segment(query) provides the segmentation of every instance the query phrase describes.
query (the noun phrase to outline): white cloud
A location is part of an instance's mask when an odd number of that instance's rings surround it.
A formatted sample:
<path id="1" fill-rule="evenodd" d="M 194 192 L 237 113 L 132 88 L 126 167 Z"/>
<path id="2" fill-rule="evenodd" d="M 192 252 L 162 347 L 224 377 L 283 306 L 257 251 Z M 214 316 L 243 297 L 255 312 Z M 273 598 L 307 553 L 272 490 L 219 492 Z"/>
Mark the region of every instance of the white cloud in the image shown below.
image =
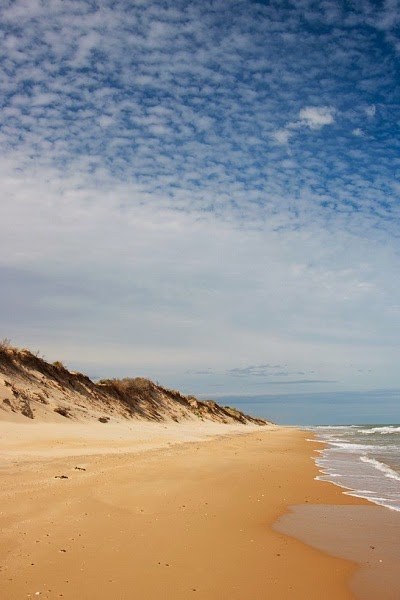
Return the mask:
<path id="1" fill-rule="evenodd" d="M 292 132 L 290 130 L 286 129 L 280 129 L 273 133 L 273 136 L 277 143 L 283 145 L 288 144 L 289 141 L 291 136 L 292 136 Z"/>
<path id="2" fill-rule="evenodd" d="M 25 174 L 25 181 L 10 177 L 3 166 L 2 177 L 7 218 L 1 222 L 1 239 L 8 252 L 2 254 L 1 266 L 3 285 L 19 296 L 10 313 L 7 294 L 0 302 L 4 333 L 69 361 L 78 366 L 86 363 L 88 355 L 101 371 L 146 374 L 172 385 L 175 377 L 183 377 L 186 386 L 197 385 L 195 378 L 181 376 L 186 370 L 212 367 L 221 371 L 239 364 L 259 364 L 260 358 L 288 366 L 289 371 L 316 371 L 315 379 L 338 379 L 350 383 L 354 372 L 343 365 L 351 361 L 361 367 L 376 362 L 376 351 L 371 341 L 371 323 L 375 342 L 379 341 L 381 358 L 391 364 L 398 333 L 385 315 L 398 291 L 395 276 L 397 259 L 385 244 L 339 230 L 324 230 L 312 219 L 299 230 L 275 232 L 268 223 L 256 229 L 237 228 L 234 209 L 225 209 L 224 218 L 198 211 L 175 211 L 173 202 L 161 193 L 150 197 L 132 184 L 117 184 L 104 175 L 91 185 L 79 174 L 60 179 L 54 172 Z M 290 207 L 281 210 L 282 223 L 290 222 Z M 379 368 L 374 381 L 381 385 Z"/>
<path id="3" fill-rule="evenodd" d="M 352 130 L 352 134 L 356 137 L 364 137 L 365 135 L 364 131 L 360 128 L 356 128 Z"/>
<path id="4" fill-rule="evenodd" d="M 375 116 L 376 112 L 376 106 L 374 105 L 370 105 L 365 108 L 365 112 L 369 118 L 373 118 Z"/>
<path id="5" fill-rule="evenodd" d="M 311 129 L 319 129 L 324 126 L 334 124 L 335 109 L 330 106 L 323 106 L 321 107 L 306 107 L 300 110 L 299 115 L 300 120 L 307 126 Z"/>

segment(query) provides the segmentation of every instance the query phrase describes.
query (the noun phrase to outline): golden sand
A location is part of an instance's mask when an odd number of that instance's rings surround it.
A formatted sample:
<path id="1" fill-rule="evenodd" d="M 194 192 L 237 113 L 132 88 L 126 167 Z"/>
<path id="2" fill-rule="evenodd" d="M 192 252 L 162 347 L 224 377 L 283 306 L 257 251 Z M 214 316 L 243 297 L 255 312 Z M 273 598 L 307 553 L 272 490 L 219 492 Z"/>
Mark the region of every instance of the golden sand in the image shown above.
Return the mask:
<path id="1" fill-rule="evenodd" d="M 147 427 L 147 438 L 122 424 L 119 436 L 100 439 L 106 429 L 82 437 L 83 431 L 72 423 L 51 436 L 51 425 L 0 424 L 1 484 L 0 597 L 5 600 L 20 600 L 24 598 L 186 600 L 193 597 L 204 600 L 342 600 L 354 597 L 347 582 L 357 566 L 354 562 L 336 558 L 272 529 L 273 522 L 293 504 L 363 504 L 362 500 L 343 495 L 340 489 L 328 483 L 315 481 L 316 468 L 311 458 L 314 445 L 306 440 L 307 434 L 290 428 L 269 427 L 240 430 L 249 433 L 238 435 L 233 431 L 221 437 L 225 426 L 186 426 L 185 435 L 176 433 L 184 425 Z"/>

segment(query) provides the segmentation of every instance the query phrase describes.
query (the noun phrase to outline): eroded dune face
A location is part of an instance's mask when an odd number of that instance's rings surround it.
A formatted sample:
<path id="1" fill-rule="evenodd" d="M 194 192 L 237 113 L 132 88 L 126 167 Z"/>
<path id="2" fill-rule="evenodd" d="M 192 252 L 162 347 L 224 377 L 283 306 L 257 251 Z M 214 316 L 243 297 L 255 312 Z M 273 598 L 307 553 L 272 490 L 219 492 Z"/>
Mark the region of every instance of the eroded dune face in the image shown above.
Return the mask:
<path id="1" fill-rule="evenodd" d="M 178 422 L 198 419 L 223 423 L 236 423 L 266 425 L 266 421 L 254 418 L 230 407 L 222 407 L 211 401 L 201 401 L 191 396 L 184 396 L 178 391 L 166 389 L 144 378 L 107 379 L 96 383 L 83 374 L 69 371 L 62 363 L 57 361 L 51 364 L 28 350 L 15 348 L 3 343 L 0 347 L 0 419 L 22 421 L 30 419 L 59 422 L 68 419 L 76 421 L 97 420 L 105 424 L 111 420 L 142 419 L 155 422 L 172 421 Z"/>

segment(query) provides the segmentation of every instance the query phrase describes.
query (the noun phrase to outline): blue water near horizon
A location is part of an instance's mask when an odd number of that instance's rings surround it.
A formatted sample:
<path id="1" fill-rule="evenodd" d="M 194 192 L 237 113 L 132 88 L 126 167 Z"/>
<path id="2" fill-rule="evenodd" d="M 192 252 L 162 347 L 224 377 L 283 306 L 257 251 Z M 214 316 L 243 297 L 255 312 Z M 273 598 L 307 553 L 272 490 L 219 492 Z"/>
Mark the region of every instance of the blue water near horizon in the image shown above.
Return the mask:
<path id="1" fill-rule="evenodd" d="M 400 424 L 391 424 L 385 425 L 369 424 L 362 425 L 318 426 L 305 428 L 315 434 L 317 440 L 322 442 L 327 446 L 320 450 L 316 462 L 322 474 L 317 479 L 329 481 L 348 490 L 348 494 L 368 499 L 374 503 L 400 512 Z"/>
<path id="2" fill-rule="evenodd" d="M 299 392 L 288 394 L 230 394 L 197 394 L 199 398 L 207 399 L 212 398 L 221 404 L 233 406 L 249 414 L 267 419 L 282 425 L 306 426 L 329 425 L 343 425 L 360 423 L 369 424 L 386 423 L 395 424 L 399 422 L 400 412 L 400 389 L 377 389 L 366 391 L 314 392 Z"/>

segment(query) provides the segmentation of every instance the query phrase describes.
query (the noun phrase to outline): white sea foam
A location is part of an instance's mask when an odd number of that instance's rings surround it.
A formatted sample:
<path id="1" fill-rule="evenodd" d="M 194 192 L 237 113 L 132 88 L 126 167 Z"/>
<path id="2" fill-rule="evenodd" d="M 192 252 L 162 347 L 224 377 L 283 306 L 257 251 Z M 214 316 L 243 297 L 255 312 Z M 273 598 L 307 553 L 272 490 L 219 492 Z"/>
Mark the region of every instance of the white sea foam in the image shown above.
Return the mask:
<path id="1" fill-rule="evenodd" d="M 320 473 L 317 479 L 329 481 L 342 488 L 346 489 L 346 494 L 365 498 L 377 504 L 399 511 L 400 507 L 400 436 L 396 435 L 400 433 L 400 424 L 373 426 L 360 425 L 351 427 L 325 427 L 315 428 L 318 438 L 327 445 L 315 458 Z"/>
<path id="2" fill-rule="evenodd" d="M 328 443 L 332 446 L 336 448 L 345 450 L 349 452 L 354 452 L 365 451 L 367 448 L 369 451 L 374 450 L 379 450 L 379 446 L 374 446 L 363 444 L 359 444 L 347 442 L 337 441 L 329 441 Z"/>
<path id="3" fill-rule="evenodd" d="M 318 431 L 324 430 L 345 430 L 357 428 L 359 427 L 356 425 L 336 425 L 332 426 L 326 425 L 324 426 L 307 427 L 307 429 L 310 429 Z"/>
<path id="4" fill-rule="evenodd" d="M 356 491 L 348 490 L 350 491 L 343 492 L 347 495 L 366 499 L 376 504 L 395 511 L 400 512 L 400 507 L 390 504 L 386 498 L 369 495 L 364 492 Z"/>
<path id="5" fill-rule="evenodd" d="M 400 427 L 388 426 L 384 426 L 382 427 L 376 427 L 368 429 L 361 429 L 360 428 L 359 433 L 367 434 L 367 435 L 379 433 L 383 435 L 400 433 Z"/>
<path id="6" fill-rule="evenodd" d="M 375 459 L 365 456 L 361 456 L 360 459 L 362 462 L 370 464 L 374 466 L 378 470 L 382 472 L 386 477 L 400 481 L 400 476 L 392 469 L 387 465 Z"/>

